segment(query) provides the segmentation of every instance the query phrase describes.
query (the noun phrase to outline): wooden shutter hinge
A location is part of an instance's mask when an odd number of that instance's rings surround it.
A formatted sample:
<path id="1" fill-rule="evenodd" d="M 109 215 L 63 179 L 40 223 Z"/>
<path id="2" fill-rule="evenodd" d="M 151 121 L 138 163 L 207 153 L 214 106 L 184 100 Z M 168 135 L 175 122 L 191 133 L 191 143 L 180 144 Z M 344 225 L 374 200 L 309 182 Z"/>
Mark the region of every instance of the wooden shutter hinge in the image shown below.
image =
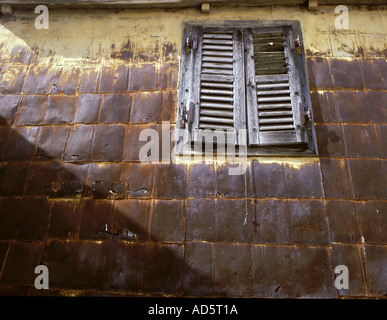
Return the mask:
<path id="1" fill-rule="evenodd" d="M 185 128 L 186 120 L 187 111 L 185 106 L 182 106 L 180 110 L 179 119 L 179 127 L 181 128 Z"/>
<path id="2" fill-rule="evenodd" d="M 191 129 L 193 121 L 195 108 L 195 104 L 192 102 L 191 101 L 189 109 L 187 112 L 186 106 L 182 106 L 179 117 L 179 120 L 180 128 L 185 128 L 187 122 L 188 124 L 189 131 Z"/>
<path id="3" fill-rule="evenodd" d="M 309 108 L 304 106 L 301 102 L 299 106 L 300 118 L 300 126 L 302 126 L 306 124 L 306 122 L 311 120 L 311 112 Z"/>
<path id="4" fill-rule="evenodd" d="M 299 49 L 300 47 L 301 49 L 301 40 L 299 35 L 296 36 L 296 38 L 294 38 L 293 33 L 292 31 L 289 31 L 289 41 L 291 49 L 296 49 L 297 47 L 297 53 L 301 53 Z"/>
<path id="5" fill-rule="evenodd" d="M 196 34 L 192 35 L 191 35 L 186 38 L 186 54 L 189 54 L 191 50 L 197 50 L 198 44 L 198 38 Z"/>

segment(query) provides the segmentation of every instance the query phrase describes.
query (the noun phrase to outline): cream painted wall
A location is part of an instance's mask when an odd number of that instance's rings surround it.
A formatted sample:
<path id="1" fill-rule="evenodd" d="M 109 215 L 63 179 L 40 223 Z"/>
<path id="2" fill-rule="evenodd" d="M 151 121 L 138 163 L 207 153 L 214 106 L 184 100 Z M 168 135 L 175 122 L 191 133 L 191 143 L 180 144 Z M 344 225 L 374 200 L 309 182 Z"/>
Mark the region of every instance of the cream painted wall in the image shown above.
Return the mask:
<path id="1" fill-rule="evenodd" d="M 178 62 L 181 43 L 183 21 L 194 20 L 281 20 L 299 20 L 302 26 L 306 55 L 318 55 L 324 57 L 335 57 L 352 58 L 357 56 L 372 57 L 385 57 L 387 50 L 387 20 L 386 7 L 349 7 L 349 30 L 336 30 L 334 24 L 335 19 L 334 6 L 324 6 L 315 11 L 297 7 L 276 7 L 234 8 L 228 7 L 212 8 L 210 14 L 203 14 L 197 9 L 189 9 L 163 10 L 159 9 L 145 10 L 66 10 L 50 11 L 49 30 L 38 30 L 34 28 L 35 13 L 15 10 L 13 16 L 0 18 L 0 53 L 3 61 L 7 59 L 15 48 L 21 46 L 27 50 L 32 49 L 38 54 L 40 63 L 53 62 L 57 65 L 113 64 L 117 62 L 115 58 L 123 48 L 136 54 L 140 61 L 149 59 L 153 62 L 163 62 L 163 50 L 174 48 L 175 52 L 167 58 Z"/>

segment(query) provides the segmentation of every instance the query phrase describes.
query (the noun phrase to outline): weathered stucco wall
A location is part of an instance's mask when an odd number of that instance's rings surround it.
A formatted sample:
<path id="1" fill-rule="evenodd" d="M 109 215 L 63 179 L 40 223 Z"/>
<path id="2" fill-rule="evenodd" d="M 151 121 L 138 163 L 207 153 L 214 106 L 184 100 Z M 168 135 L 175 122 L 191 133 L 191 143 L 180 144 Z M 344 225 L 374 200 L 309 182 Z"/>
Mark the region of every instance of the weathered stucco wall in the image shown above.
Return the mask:
<path id="1" fill-rule="evenodd" d="M 349 30 L 335 30 L 334 7 L 326 6 L 312 12 L 300 7 L 212 8 L 208 15 L 196 9 L 108 10 L 50 10 L 49 30 L 35 30 L 33 11 L 14 11 L 13 16 L 0 16 L 0 217 L 0 294 L 47 294 L 72 295 L 116 294 L 140 295 L 282 297 L 382 297 L 386 295 L 387 240 L 386 235 L 387 191 L 387 124 L 386 40 L 387 20 L 386 7 L 349 7 Z M 178 75 L 183 21 L 192 20 L 294 20 L 301 20 L 320 157 L 311 159 L 260 158 L 250 162 L 245 176 L 228 176 L 228 164 L 139 164 L 139 149 L 144 143 L 138 141 L 140 131 L 147 128 L 161 129 L 161 121 L 176 121 Z M 50 272 L 50 291 L 39 291 L 34 288 L 34 267 L 39 264 L 48 265 Z M 334 267 L 340 264 L 348 266 L 350 273 L 350 290 L 336 290 L 334 286 Z M 117 235 L 124 227 L 136 234 L 137 239 Z M 247 207 L 248 223 L 243 225 Z M 249 186 L 245 195 L 245 177 Z"/>
<path id="2" fill-rule="evenodd" d="M 11 47 L 19 46 L 27 51 L 33 47 L 39 55 L 39 62 L 44 62 L 45 58 L 55 57 L 55 63 L 64 65 L 98 63 L 120 63 L 119 57 L 126 58 L 130 62 L 163 62 L 177 59 L 180 50 L 183 22 L 189 20 L 289 20 L 293 19 L 301 21 L 307 56 L 339 57 L 360 58 L 380 57 L 386 55 L 385 32 L 387 26 L 386 10 L 385 6 L 377 6 L 349 7 L 349 30 L 335 30 L 334 22 L 336 17 L 333 6 L 323 6 L 314 11 L 296 7 L 220 8 L 212 8 L 209 14 L 203 14 L 196 8 L 160 10 L 156 9 L 132 10 L 101 10 L 97 11 L 61 10 L 50 12 L 50 26 L 48 30 L 36 30 L 33 23 L 37 13 L 16 10 L 11 18 L 3 17 L 0 37 L 2 48 L 2 54 L 9 55 Z"/>

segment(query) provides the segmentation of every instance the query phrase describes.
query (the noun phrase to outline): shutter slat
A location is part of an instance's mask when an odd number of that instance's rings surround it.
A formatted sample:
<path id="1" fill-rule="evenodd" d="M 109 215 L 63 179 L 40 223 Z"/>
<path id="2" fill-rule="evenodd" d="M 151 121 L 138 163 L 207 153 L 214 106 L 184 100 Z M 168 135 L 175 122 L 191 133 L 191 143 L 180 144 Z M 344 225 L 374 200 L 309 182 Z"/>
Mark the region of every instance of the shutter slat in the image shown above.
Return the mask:
<path id="1" fill-rule="evenodd" d="M 212 103 L 209 102 L 203 102 L 199 105 L 201 105 L 201 107 L 207 108 L 224 109 L 228 109 L 232 110 L 233 109 L 233 105 L 231 104 Z"/>
<path id="2" fill-rule="evenodd" d="M 225 69 L 219 69 L 207 68 L 203 68 L 202 71 L 202 73 L 214 74 L 225 75 L 233 75 L 233 70 Z"/>
<path id="3" fill-rule="evenodd" d="M 202 81 L 218 83 L 227 83 L 232 84 L 234 81 L 234 77 L 231 75 L 226 75 L 208 74 L 201 74 L 200 78 L 201 80 Z"/>
<path id="4" fill-rule="evenodd" d="M 259 96 L 274 95 L 282 95 L 286 94 L 286 95 L 290 94 L 290 91 L 288 90 L 269 90 L 267 91 L 257 91 L 257 95 Z"/>
<path id="5" fill-rule="evenodd" d="M 287 101 L 291 101 L 291 97 L 290 96 L 287 96 L 283 97 L 259 97 L 258 100 L 258 105 L 261 102 L 275 102 L 277 101 L 282 102 Z"/>
<path id="6" fill-rule="evenodd" d="M 201 84 L 202 88 L 204 87 L 217 88 L 221 88 L 233 89 L 233 84 L 229 83 L 210 82 L 208 82 L 202 81 Z"/>
<path id="7" fill-rule="evenodd" d="M 268 117 L 281 116 L 292 115 L 292 111 L 261 111 L 257 114 L 261 117 Z"/>
<path id="8" fill-rule="evenodd" d="M 232 51 L 232 46 L 220 45 L 215 45 L 203 44 L 203 49 L 205 50 L 226 51 Z"/>
<path id="9" fill-rule="evenodd" d="M 205 33 L 203 36 L 204 39 L 219 39 L 228 40 L 232 40 L 232 34 L 221 34 L 209 33 Z"/>
<path id="10" fill-rule="evenodd" d="M 213 123 L 217 123 L 233 125 L 234 124 L 234 120 L 233 119 L 229 119 L 214 117 L 203 117 L 201 116 L 199 120 L 201 124 L 202 123 L 204 122 Z"/>
<path id="11" fill-rule="evenodd" d="M 199 125 L 199 128 L 202 129 L 221 130 L 228 130 L 233 129 L 233 127 L 232 125 L 226 126 L 228 125 L 212 124 L 208 124 L 204 123 Z"/>
<path id="12" fill-rule="evenodd" d="M 209 62 L 225 63 L 229 63 L 232 64 L 232 57 L 228 57 L 210 56 L 207 55 L 203 57 L 202 61 Z"/>
<path id="13" fill-rule="evenodd" d="M 257 87 L 258 90 L 277 89 L 285 88 L 289 88 L 289 83 L 275 83 L 271 84 L 258 84 Z"/>
<path id="14" fill-rule="evenodd" d="M 223 102 L 233 102 L 233 98 L 231 97 L 216 96 L 202 95 L 201 98 L 202 102 L 204 100 L 210 101 Z"/>
<path id="15" fill-rule="evenodd" d="M 271 125 L 269 126 L 261 126 L 260 129 L 262 131 L 269 131 L 286 130 L 294 130 L 294 129 L 293 125 Z"/>
<path id="16" fill-rule="evenodd" d="M 200 111 L 200 115 L 206 115 L 218 117 L 233 118 L 233 113 L 232 111 L 226 112 L 228 111 L 209 110 L 205 109 L 201 109 Z"/>
<path id="17" fill-rule="evenodd" d="M 293 123 L 293 121 L 292 117 L 276 117 L 274 118 L 260 118 L 259 121 L 260 124 L 268 124 L 285 123 Z"/>
<path id="18" fill-rule="evenodd" d="M 222 90 L 206 89 L 201 89 L 201 93 L 206 94 L 223 95 L 233 95 L 233 91 L 227 90 Z"/>
<path id="19" fill-rule="evenodd" d="M 224 63 L 217 63 L 203 62 L 202 67 L 205 68 L 209 68 L 226 69 L 233 69 L 233 65 L 232 64 Z"/>
<path id="20" fill-rule="evenodd" d="M 255 77 L 255 82 L 260 83 L 279 83 L 288 82 L 289 80 L 289 76 L 286 74 L 283 74 L 279 75 L 259 75 Z"/>
<path id="21" fill-rule="evenodd" d="M 258 107 L 259 110 L 271 109 L 286 108 L 292 108 L 292 106 L 289 102 L 288 104 L 279 103 L 277 104 L 259 104 Z"/>
<path id="22" fill-rule="evenodd" d="M 203 50 L 203 55 L 206 56 L 216 56 L 229 57 L 233 57 L 233 55 L 232 51 L 219 51 L 207 50 Z"/>
<path id="23" fill-rule="evenodd" d="M 210 39 L 204 38 L 203 43 L 205 45 L 209 44 L 214 45 L 228 45 L 232 46 L 233 42 L 231 38 L 231 40 L 217 39 Z"/>

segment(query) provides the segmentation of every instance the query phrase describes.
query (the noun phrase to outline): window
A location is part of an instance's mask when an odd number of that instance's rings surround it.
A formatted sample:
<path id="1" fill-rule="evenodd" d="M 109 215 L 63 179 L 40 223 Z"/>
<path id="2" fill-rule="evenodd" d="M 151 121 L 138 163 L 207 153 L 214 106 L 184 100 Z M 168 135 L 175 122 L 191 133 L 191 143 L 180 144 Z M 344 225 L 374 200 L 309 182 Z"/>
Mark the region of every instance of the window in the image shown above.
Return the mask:
<path id="1" fill-rule="evenodd" d="M 201 143 L 202 131 L 226 130 L 234 133 L 234 141 L 236 148 L 246 141 L 248 155 L 316 155 L 317 150 L 316 146 L 312 114 L 303 48 L 300 24 L 294 21 L 229 21 L 225 22 L 186 23 L 184 31 L 181 57 L 177 127 L 182 137 L 178 153 L 191 152 L 195 142 Z M 243 129 L 247 137 L 245 141 L 240 139 L 240 133 Z"/>

